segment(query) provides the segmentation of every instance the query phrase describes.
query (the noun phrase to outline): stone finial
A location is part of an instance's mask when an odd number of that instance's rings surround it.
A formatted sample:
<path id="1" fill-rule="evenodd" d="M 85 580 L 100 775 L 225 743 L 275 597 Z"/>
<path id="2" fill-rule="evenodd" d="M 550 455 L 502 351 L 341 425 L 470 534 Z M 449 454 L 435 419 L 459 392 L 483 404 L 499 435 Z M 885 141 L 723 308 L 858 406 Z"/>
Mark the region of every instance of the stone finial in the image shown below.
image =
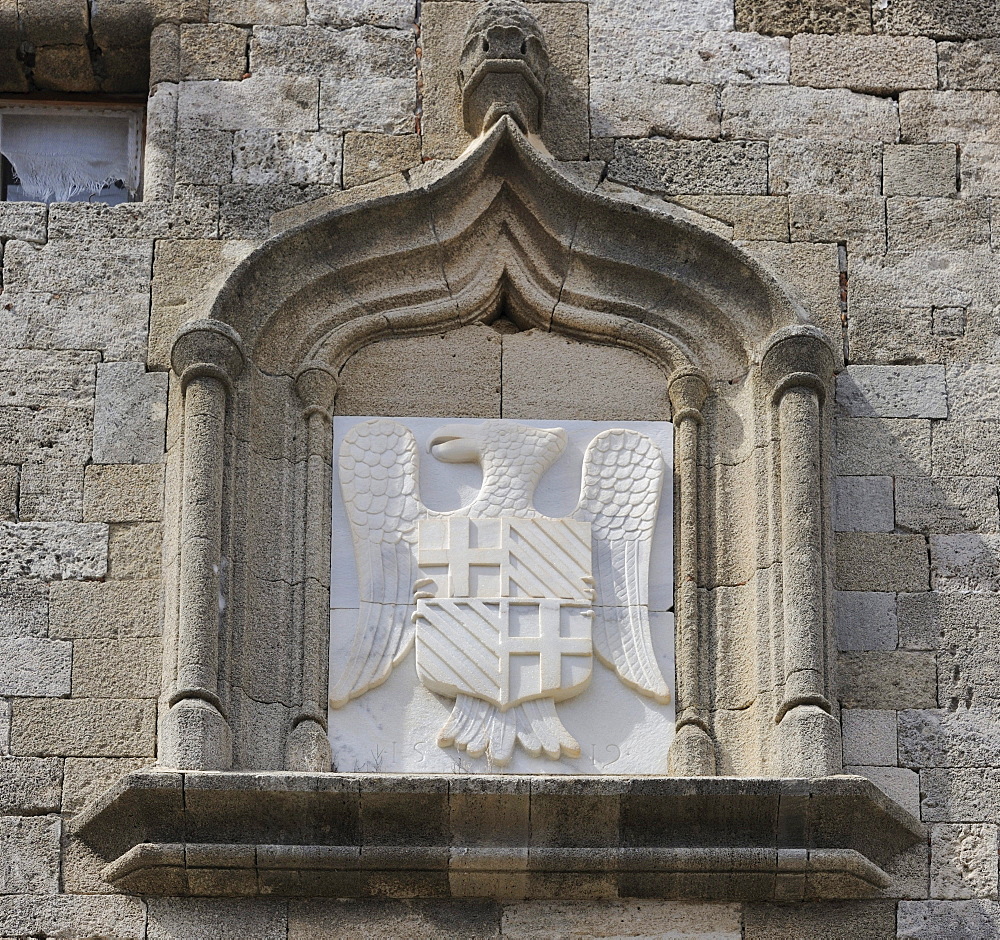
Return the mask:
<path id="1" fill-rule="evenodd" d="M 478 136 L 488 130 L 504 115 L 510 115 L 526 133 L 537 133 L 541 128 L 549 62 L 544 36 L 535 18 L 524 5 L 514 0 L 490 0 L 471 21 L 465 37 L 458 76 L 462 92 L 464 124 L 471 136 Z"/>

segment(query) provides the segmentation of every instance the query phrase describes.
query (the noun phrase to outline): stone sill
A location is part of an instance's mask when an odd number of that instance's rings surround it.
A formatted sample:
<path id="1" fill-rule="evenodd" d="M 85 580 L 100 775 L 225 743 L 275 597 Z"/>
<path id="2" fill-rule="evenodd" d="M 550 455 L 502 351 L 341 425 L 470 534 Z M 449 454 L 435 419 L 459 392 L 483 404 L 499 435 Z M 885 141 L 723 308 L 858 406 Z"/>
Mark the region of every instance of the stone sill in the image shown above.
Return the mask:
<path id="1" fill-rule="evenodd" d="M 268 895 L 527 898 L 628 897 L 743 899 L 851 898 L 877 895 L 892 884 L 883 867 L 922 836 L 922 826 L 865 778 L 847 775 L 813 779 L 572 776 L 312 774 L 280 772 L 211 772 L 144 770 L 132 773 L 82 811 L 73 823 L 76 834 L 107 861 L 103 877 L 118 890 L 134 894 L 221 896 Z"/>

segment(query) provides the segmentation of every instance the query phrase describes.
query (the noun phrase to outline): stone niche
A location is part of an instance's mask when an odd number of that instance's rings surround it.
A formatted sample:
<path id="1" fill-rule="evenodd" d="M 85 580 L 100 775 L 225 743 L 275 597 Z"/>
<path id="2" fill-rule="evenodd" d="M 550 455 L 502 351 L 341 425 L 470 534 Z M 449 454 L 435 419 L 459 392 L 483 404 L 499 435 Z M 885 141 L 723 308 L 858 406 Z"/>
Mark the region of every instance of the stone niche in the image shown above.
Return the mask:
<path id="1" fill-rule="evenodd" d="M 108 862 L 103 877 L 118 890 L 155 894 L 305 894 L 402 896 L 823 898 L 875 895 L 889 887 L 893 859 L 920 836 L 919 824 L 863 778 L 842 775 L 839 717 L 832 677 L 829 393 L 838 355 L 764 270 L 732 244 L 669 211 L 595 192 L 595 180 L 540 153 L 511 117 L 499 115 L 458 161 L 413 172 L 354 203 L 305 207 L 235 271 L 216 298 L 210 319 L 185 323 L 174 342 L 169 409 L 164 664 L 157 767 L 130 774 L 79 814 L 74 831 Z M 673 423 L 674 731 L 665 760 L 641 774 L 383 773 L 331 767 L 338 711 L 328 717 L 334 421 L 355 416 Z"/>

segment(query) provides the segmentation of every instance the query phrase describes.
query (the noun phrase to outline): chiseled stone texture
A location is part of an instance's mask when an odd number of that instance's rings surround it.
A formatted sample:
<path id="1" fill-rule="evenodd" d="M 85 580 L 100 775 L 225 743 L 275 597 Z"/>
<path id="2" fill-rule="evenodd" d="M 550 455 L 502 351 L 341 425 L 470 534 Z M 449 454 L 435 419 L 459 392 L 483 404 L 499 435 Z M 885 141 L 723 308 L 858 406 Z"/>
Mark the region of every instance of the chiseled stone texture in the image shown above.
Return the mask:
<path id="1" fill-rule="evenodd" d="M 991 90 L 1000 89 L 1000 37 L 962 42 L 938 42 L 939 78 L 941 88 L 951 90 Z"/>
<path id="2" fill-rule="evenodd" d="M 843 753 L 845 765 L 894 767 L 897 763 L 897 720 L 895 711 L 853 708 L 844 710 L 841 717 L 843 729 Z"/>
<path id="3" fill-rule="evenodd" d="M 959 534 L 953 535 L 931 536 L 930 543 L 932 581 L 935 590 L 948 591 L 1000 592 L 1000 535 L 990 534 Z"/>
<path id="4" fill-rule="evenodd" d="M 944 367 L 933 365 L 915 366 L 849 366 L 837 379 L 837 401 L 851 417 L 923 418 L 946 418 L 948 414 L 948 398 Z"/>
<path id="5" fill-rule="evenodd" d="M 748 903 L 745 908 L 743 937 L 747 940 L 841 940 L 848 937 L 854 940 L 888 940 L 895 936 L 895 903 L 878 900 L 859 902 L 843 902 L 829 901 L 809 903 L 777 904 Z"/>
<path id="6" fill-rule="evenodd" d="M 501 926 L 501 935 L 512 940 L 535 938 L 539 940 L 556 940 L 569 936 L 609 937 L 626 937 L 641 940 L 656 938 L 671 940 L 689 937 L 710 936 L 719 940 L 737 940 L 742 937 L 739 906 L 732 904 L 696 904 L 654 900 L 623 902 L 593 902 L 577 901 L 564 903 L 528 901 L 505 906 Z"/>
<path id="7" fill-rule="evenodd" d="M 892 532 L 895 526 L 893 504 L 893 482 L 892 477 L 843 476 L 835 478 L 834 515 L 834 527 L 836 531 Z"/>
<path id="8" fill-rule="evenodd" d="M 608 173 L 609 178 L 636 188 L 669 194 L 767 194 L 767 145 L 761 142 L 677 141 L 660 139 L 618 140 Z"/>
<path id="9" fill-rule="evenodd" d="M 846 652 L 839 655 L 838 677 L 840 698 L 845 707 L 873 709 L 932 708 L 937 704 L 937 672 L 934 654 L 898 650 L 871 652 Z"/>
<path id="10" fill-rule="evenodd" d="M 940 197 L 955 196 L 957 189 L 957 171 L 958 165 L 956 145 L 951 143 L 933 144 L 910 144 L 888 145 L 883 150 L 883 187 L 885 196 L 917 196 Z M 963 168 L 967 157 L 963 146 Z"/>
<path id="11" fill-rule="evenodd" d="M 968 824 L 939 824 L 931 827 L 931 895 L 936 898 L 953 899 L 984 898 L 996 898 L 998 890 L 998 828 L 996 824 L 972 823 Z"/>
<path id="12" fill-rule="evenodd" d="M 1000 904 L 995 900 L 978 899 L 955 901 L 932 900 L 922 901 L 904 901 L 899 904 L 897 940 L 949 940 L 960 937 L 964 940 L 991 940 L 1000 934 Z"/>
<path id="13" fill-rule="evenodd" d="M 59 864 L 61 820 L 58 816 L 0 816 L 0 895 L 55 894 L 59 888 Z M 3 922 L 0 913 L 0 927 Z"/>
<path id="14" fill-rule="evenodd" d="M 284 940 L 288 939 L 287 902 L 248 898 L 225 899 L 151 898 L 148 903 L 147 940 L 241 940 L 250 936 L 257 940 Z"/>
<path id="15" fill-rule="evenodd" d="M 343 186 L 347 188 L 371 182 L 396 172 L 402 172 L 421 163 L 421 139 L 417 134 L 393 135 L 365 132 L 349 132 L 344 136 L 343 151 Z"/>
<path id="16" fill-rule="evenodd" d="M 165 437 L 167 374 L 163 373 L 146 372 L 143 363 L 102 363 L 97 370 L 97 389 L 95 405 L 93 454 L 95 463 L 104 464 L 149 463 L 159 462 L 163 454 Z"/>
<path id="17" fill-rule="evenodd" d="M 839 590 L 853 591 L 919 591 L 928 589 L 928 551 L 924 536 L 913 535 L 852 532 L 843 532 L 836 535 L 837 554 L 836 583 Z"/>
<path id="18" fill-rule="evenodd" d="M 843 651 L 882 650 L 896 649 L 898 640 L 897 607 L 896 595 L 890 592 L 836 591 L 834 605 L 836 630 L 839 649 Z"/>
<path id="19" fill-rule="evenodd" d="M 910 531 L 943 534 L 970 532 L 996 532 L 1000 526 L 998 515 L 998 491 L 996 479 L 954 476 L 933 477 L 915 476 L 911 477 L 897 477 L 895 494 L 896 506 L 896 522 L 899 527 Z"/>
<path id="20" fill-rule="evenodd" d="M 70 694 L 70 672 L 74 645 L 68 642 L 37 637 L 0 638 L 0 696 L 61 696 Z"/>
<path id="21" fill-rule="evenodd" d="M 161 585 L 158 577 L 145 580 L 108 581 L 67 581 L 53 583 L 51 590 L 51 604 L 50 635 L 65 639 L 157 636 L 160 631 L 160 601 Z"/>
<path id="22" fill-rule="evenodd" d="M 146 903 L 138 898 L 118 896 L 46 895 L 23 895 L 0 896 L 0 935 L 7 937 L 100 938 L 104 940 L 143 940 L 146 936 Z"/>
<path id="23" fill-rule="evenodd" d="M 794 84 L 825 88 L 844 88 L 876 94 L 887 94 L 904 89 L 937 88 L 937 50 L 932 39 L 919 37 L 820 35 L 799 34 L 791 40 L 791 79 Z"/>
<path id="24" fill-rule="evenodd" d="M 871 33 L 871 0 L 736 0 L 736 28 L 771 34 L 822 33 Z"/>
<path id="25" fill-rule="evenodd" d="M 153 756 L 155 741 L 155 702 L 142 700 L 112 699 L 47 699 L 35 698 L 15 700 L 12 711 L 11 751 L 14 755 L 97 756 Z"/>
<path id="26" fill-rule="evenodd" d="M 61 759 L 50 757 L 17 757 L 5 756 L 0 758 L 0 813 L 14 815 L 32 815 L 58 812 L 60 808 L 63 772 Z"/>
<path id="27" fill-rule="evenodd" d="M 787 139 L 778 137 L 770 141 L 768 148 L 769 191 L 773 194 L 818 193 L 829 195 L 847 195 L 853 193 L 861 193 L 872 196 L 880 195 L 882 166 L 881 144 L 845 139 L 835 140 Z"/>
<path id="28" fill-rule="evenodd" d="M 107 573 L 108 539 L 108 526 L 99 523 L 41 522 L 23 523 L 0 523 L 0 578 L 39 578 L 47 580 L 101 578 Z"/>
<path id="29" fill-rule="evenodd" d="M 502 908 L 492 900 L 471 900 L 441 904 L 424 900 L 407 901 L 397 900 L 294 900 L 289 903 L 288 920 L 288 940 L 352 940 L 360 934 L 401 938 L 435 937 L 444 940 L 499 940 Z"/>

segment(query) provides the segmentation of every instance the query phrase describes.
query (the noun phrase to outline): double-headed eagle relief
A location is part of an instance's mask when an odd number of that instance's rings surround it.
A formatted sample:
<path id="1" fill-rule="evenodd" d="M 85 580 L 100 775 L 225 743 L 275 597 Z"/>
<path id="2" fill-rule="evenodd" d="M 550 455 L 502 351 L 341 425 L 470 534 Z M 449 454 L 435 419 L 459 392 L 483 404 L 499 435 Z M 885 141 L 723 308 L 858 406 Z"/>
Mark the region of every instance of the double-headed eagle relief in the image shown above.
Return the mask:
<path id="1" fill-rule="evenodd" d="M 560 721 L 555 704 L 581 693 L 591 678 L 593 653 L 629 686 L 663 704 L 669 701 L 669 688 L 653 653 L 648 610 L 648 560 L 667 466 L 656 443 L 635 430 L 611 429 L 596 435 L 585 452 L 580 498 L 571 515 L 549 518 L 533 508 L 534 488 L 566 449 L 567 433 L 562 428 L 536 428 L 505 420 L 443 426 L 430 439 L 429 455 L 445 463 L 477 463 L 482 469 L 482 488 L 469 504 L 453 512 L 434 512 L 423 505 L 419 497 L 417 443 L 411 431 L 396 421 L 378 418 L 354 426 L 344 438 L 338 455 L 341 487 L 354 544 L 360 591 L 360 610 L 346 667 L 332 685 L 330 703 L 337 708 L 383 682 L 416 642 L 417 674 L 425 687 L 455 701 L 436 742 L 502 766 L 511 761 L 517 742 L 532 756 L 578 757 L 581 746 Z"/>

